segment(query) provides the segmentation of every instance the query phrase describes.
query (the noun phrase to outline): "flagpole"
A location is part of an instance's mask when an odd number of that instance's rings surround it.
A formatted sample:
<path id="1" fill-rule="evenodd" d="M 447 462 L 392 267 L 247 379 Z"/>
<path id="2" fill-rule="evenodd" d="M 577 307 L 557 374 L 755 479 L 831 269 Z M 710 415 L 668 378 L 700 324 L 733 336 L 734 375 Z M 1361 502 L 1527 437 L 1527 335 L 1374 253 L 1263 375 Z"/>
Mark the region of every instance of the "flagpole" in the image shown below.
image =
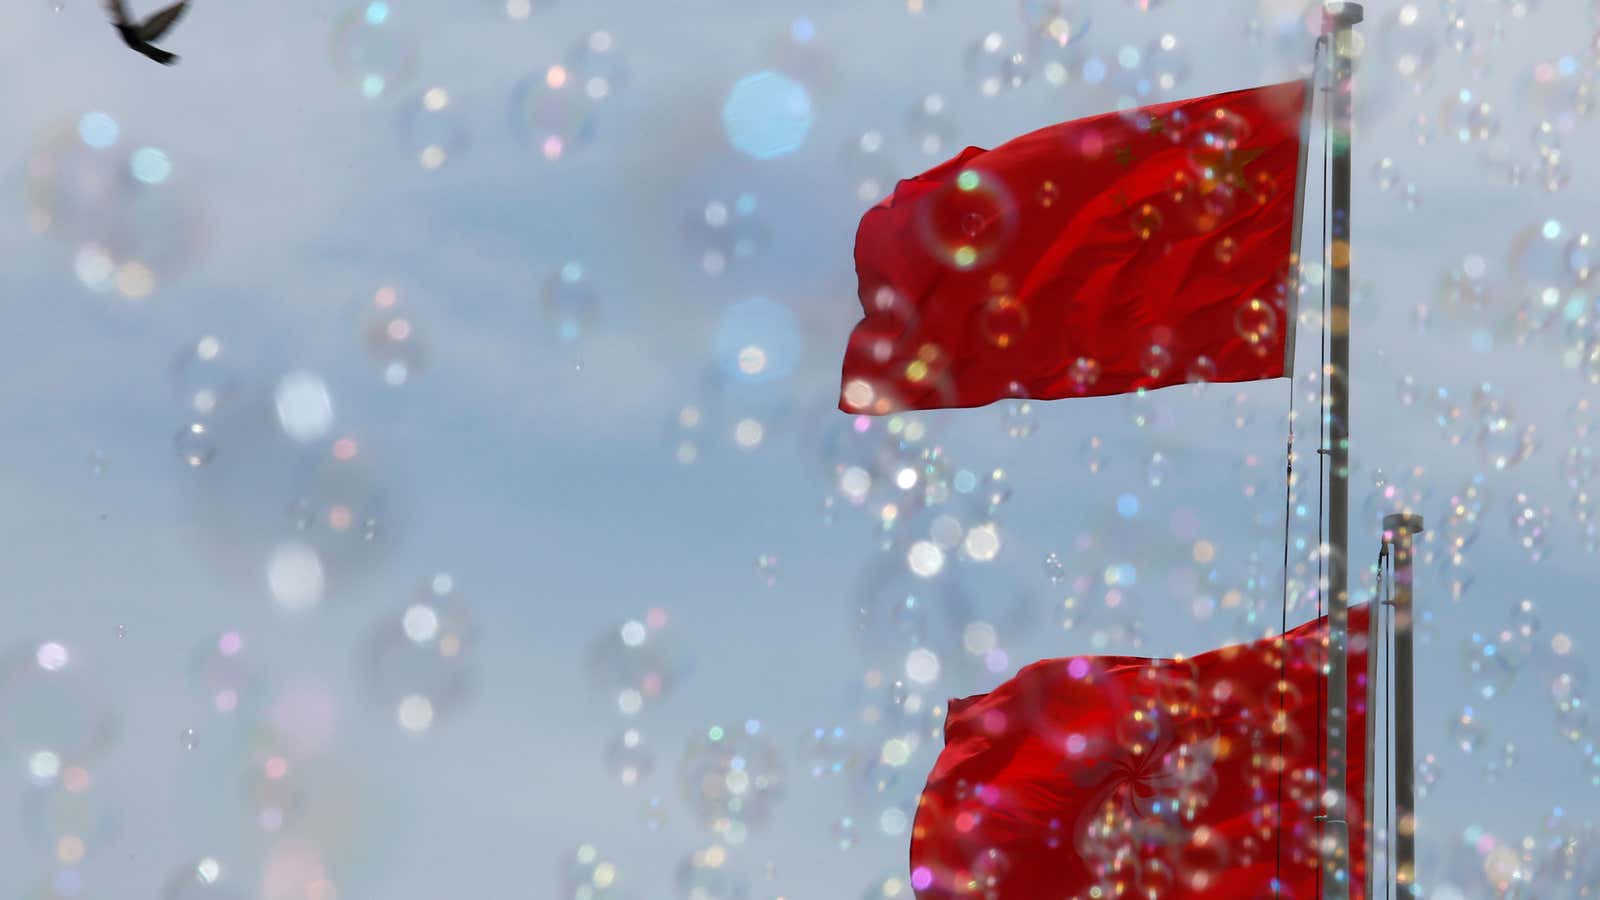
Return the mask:
<path id="1" fill-rule="evenodd" d="M 1384 518 L 1384 540 L 1394 545 L 1394 622 L 1395 644 L 1394 662 L 1395 680 L 1394 712 L 1395 730 L 1395 785 L 1392 791 L 1396 808 L 1396 883 L 1398 896 L 1415 895 L 1415 847 L 1414 748 L 1413 713 L 1414 691 L 1413 623 L 1413 565 L 1412 536 L 1424 530 L 1422 516 L 1413 514 L 1391 514 Z"/>
<path id="2" fill-rule="evenodd" d="M 1367 858 L 1364 900 L 1372 900 L 1377 882 L 1375 868 L 1372 864 L 1376 837 L 1374 799 L 1376 751 L 1375 732 L 1380 699 L 1377 671 L 1381 642 L 1382 609 L 1377 602 L 1382 593 L 1385 563 L 1389 552 L 1388 542 L 1381 545 L 1377 568 L 1378 589 L 1368 608 L 1368 628 L 1366 649 L 1365 732 L 1363 830 Z M 1387 711 L 1388 698 L 1381 698 Z"/>
<path id="3" fill-rule="evenodd" d="M 1325 327 L 1329 333 L 1331 369 L 1321 375 L 1331 393 L 1329 431 L 1331 447 L 1321 449 L 1330 455 L 1328 523 L 1330 532 L 1328 682 L 1324 813 L 1326 825 L 1323 843 L 1323 895 L 1326 900 L 1348 900 L 1350 883 L 1349 824 L 1347 820 L 1347 750 L 1348 542 L 1349 406 L 1350 365 L 1349 332 L 1352 85 L 1355 59 L 1360 47 L 1353 27 L 1364 19 L 1360 3 L 1336 1 L 1325 4 L 1325 31 L 1331 35 L 1333 73 L 1331 140 L 1331 229 L 1328 279 L 1331 307 Z"/>

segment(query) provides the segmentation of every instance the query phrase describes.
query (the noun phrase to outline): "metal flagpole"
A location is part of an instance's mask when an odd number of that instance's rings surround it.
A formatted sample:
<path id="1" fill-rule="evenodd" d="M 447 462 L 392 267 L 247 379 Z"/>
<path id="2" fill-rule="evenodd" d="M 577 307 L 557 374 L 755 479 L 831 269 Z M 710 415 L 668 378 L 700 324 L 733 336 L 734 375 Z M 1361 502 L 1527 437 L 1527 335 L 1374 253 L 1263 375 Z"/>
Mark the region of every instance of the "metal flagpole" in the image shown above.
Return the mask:
<path id="1" fill-rule="evenodd" d="M 1367 861 L 1364 898 L 1372 900 L 1376 883 L 1376 871 L 1372 864 L 1376 835 L 1374 801 L 1375 767 L 1376 756 L 1374 735 L 1380 699 L 1387 705 L 1388 698 L 1381 698 L 1378 687 L 1377 666 L 1381 644 L 1380 627 L 1382 610 L 1377 603 L 1382 594 L 1384 567 L 1389 551 L 1386 540 L 1381 546 L 1377 569 L 1377 588 L 1373 600 L 1369 603 L 1366 653 L 1365 730 L 1363 826 Z"/>
<path id="2" fill-rule="evenodd" d="M 1329 33 L 1333 74 L 1331 140 L 1332 144 L 1330 270 L 1327 274 L 1331 304 L 1327 323 L 1332 368 L 1321 375 L 1332 393 L 1329 428 L 1331 446 L 1320 450 L 1330 455 L 1328 526 L 1330 534 L 1328 671 L 1327 675 L 1326 762 L 1323 803 L 1326 825 L 1323 844 L 1323 895 L 1326 900 L 1347 900 L 1350 894 L 1349 824 L 1346 819 L 1347 673 L 1348 612 L 1349 334 L 1351 163 L 1351 130 L 1353 69 L 1361 45 L 1353 27 L 1364 19 L 1362 5 L 1352 2 L 1330 2 L 1325 5 L 1325 31 Z"/>
<path id="3" fill-rule="evenodd" d="M 1413 640 L 1413 565 L 1412 538 L 1423 531 L 1423 517 L 1412 514 L 1391 514 L 1384 518 L 1384 540 L 1394 546 L 1394 577 L 1393 581 L 1395 650 L 1394 655 L 1395 687 L 1394 703 L 1395 755 L 1395 784 L 1392 790 L 1396 808 L 1396 880 L 1398 896 L 1415 895 L 1415 831 L 1413 703 L 1414 699 Z"/>

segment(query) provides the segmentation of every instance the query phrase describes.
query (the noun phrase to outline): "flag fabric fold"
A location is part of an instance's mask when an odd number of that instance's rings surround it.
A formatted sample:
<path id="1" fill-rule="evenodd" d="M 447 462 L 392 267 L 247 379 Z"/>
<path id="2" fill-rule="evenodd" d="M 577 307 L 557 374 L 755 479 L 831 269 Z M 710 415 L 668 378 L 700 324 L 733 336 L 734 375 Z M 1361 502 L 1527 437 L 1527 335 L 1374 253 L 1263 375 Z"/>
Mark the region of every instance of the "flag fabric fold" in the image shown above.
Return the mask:
<path id="1" fill-rule="evenodd" d="M 910 880 L 918 900 L 1108 900 L 1112 898 L 1191 898 L 1197 900 L 1318 897 L 1320 877 L 1318 849 L 1325 827 L 1320 792 L 1325 726 L 1322 714 L 1326 616 L 1276 637 L 1180 659 L 1091 656 L 1037 661 L 988 694 L 950 702 L 944 745 L 918 804 L 910 852 Z M 1365 761 L 1366 605 L 1350 608 L 1347 820 L 1349 824 L 1353 900 L 1365 900 L 1366 848 L 1363 830 Z"/>
<path id="2" fill-rule="evenodd" d="M 1010 396 L 1043 399 L 1114 394 L 1193 381 L 1240 381 L 1281 377 L 1291 369 L 1294 285 L 1308 83 L 1297 81 L 1090 117 L 1041 129 L 989 150 L 972 147 L 934 169 L 902 182 L 861 220 L 854 250 L 864 317 L 852 331 L 844 361 L 839 408 L 852 413 L 878 414 L 904 409 L 981 406 Z"/>

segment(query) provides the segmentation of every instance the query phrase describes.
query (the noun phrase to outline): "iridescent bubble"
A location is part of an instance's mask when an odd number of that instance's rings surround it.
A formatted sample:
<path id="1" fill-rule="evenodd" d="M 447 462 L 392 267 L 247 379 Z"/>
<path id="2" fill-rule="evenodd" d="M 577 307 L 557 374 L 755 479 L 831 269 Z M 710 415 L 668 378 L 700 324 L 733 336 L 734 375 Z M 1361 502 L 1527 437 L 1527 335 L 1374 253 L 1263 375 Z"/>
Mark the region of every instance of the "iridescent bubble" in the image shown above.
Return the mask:
<path id="1" fill-rule="evenodd" d="M 867 130 L 851 140 L 844 148 L 842 166 L 850 181 L 854 199 L 863 206 L 875 204 L 892 192 L 899 178 L 898 170 L 885 149 L 885 137 L 881 131 Z"/>
<path id="2" fill-rule="evenodd" d="M 471 698 L 475 681 L 473 659 L 476 631 L 465 603 L 451 575 L 440 572 L 416 589 L 411 604 L 380 619 L 364 645 L 364 673 L 369 700 L 404 731 L 415 735 L 430 730 L 437 720 L 453 714 Z"/>
<path id="3" fill-rule="evenodd" d="M 980 269 L 991 263 L 1011 243 L 1019 224 L 1019 211 L 1016 202 L 999 178 L 986 175 L 979 169 L 968 167 L 943 181 L 922 198 L 916 222 L 918 235 L 930 253 L 946 265 L 961 271 Z"/>
<path id="4" fill-rule="evenodd" d="M 174 386 L 180 402 L 195 415 L 207 416 L 216 411 L 235 391 L 236 378 L 224 355 L 222 342 L 214 336 L 206 335 L 186 346 L 178 355 L 173 366 Z"/>
<path id="5" fill-rule="evenodd" d="M 1482 748 L 1486 740 L 1486 731 L 1479 719 L 1479 715 L 1473 707 L 1467 705 L 1451 716 L 1447 723 L 1447 729 L 1452 742 L 1462 753 L 1471 754 Z"/>
<path id="6" fill-rule="evenodd" d="M 432 171 L 461 156 L 469 146 L 470 141 L 466 121 L 459 104 L 445 88 L 435 85 L 404 104 L 398 113 L 397 126 L 404 147 L 424 170 Z"/>
<path id="7" fill-rule="evenodd" d="M 1464 144 L 1489 140 L 1498 134 L 1500 126 L 1499 118 L 1490 105 L 1468 88 L 1462 88 L 1443 103 L 1440 116 L 1442 127 L 1459 142 Z"/>
<path id="8" fill-rule="evenodd" d="M 560 864 L 560 870 L 562 889 L 561 900 L 604 900 L 618 896 L 616 889 L 620 880 L 618 865 L 607 859 L 594 844 L 583 844 L 575 850 L 563 855 Z"/>
<path id="9" fill-rule="evenodd" d="M 595 326 L 599 318 L 597 296 L 585 264 L 576 260 L 569 260 L 544 280 L 540 295 L 540 309 L 547 328 L 563 343 L 572 344 L 580 340 L 587 331 Z"/>
<path id="10" fill-rule="evenodd" d="M 194 422 L 180 428 L 174 437 L 174 446 L 180 460 L 191 468 L 203 467 L 213 459 L 216 448 L 209 429 L 204 423 Z"/>
<path id="11" fill-rule="evenodd" d="M 1191 67 L 1189 55 L 1176 35 L 1167 32 L 1146 46 L 1142 59 L 1141 74 L 1148 79 L 1158 93 L 1170 94 L 1188 81 Z"/>
<path id="12" fill-rule="evenodd" d="M 721 315 L 714 341 L 714 354 L 718 364 L 729 378 L 752 383 L 764 383 L 785 379 L 794 372 L 803 354 L 804 344 L 798 320 L 786 304 L 763 297 L 755 297 L 733 303 Z"/>
<path id="13" fill-rule="evenodd" d="M 142 300 L 186 267 L 204 238 L 204 223 L 199 209 L 186 198 L 170 157 L 158 148 L 127 145 L 115 120 L 103 113 L 88 113 L 75 125 L 62 124 L 48 133 L 30 155 L 26 165 L 25 201 L 30 232 L 55 236 L 72 251 L 75 275 L 84 286 L 97 293 L 114 292 L 129 300 Z"/>
<path id="14" fill-rule="evenodd" d="M 1531 562 L 1538 563 L 1548 555 L 1547 531 L 1550 514 L 1549 508 L 1539 505 L 1524 493 L 1518 493 L 1511 501 L 1510 508 L 1514 538 Z"/>
<path id="15" fill-rule="evenodd" d="M 624 84 L 627 73 L 611 32 L 596 29 L 574 43 L 567 53 L 565 64 L 568 75 L 585 96 L 596 103 L 613 97 Z"/>
<path id="16" fill-rule="evenodd" d="M 722 123 L 729 142 L 739 151 L 758 160 L 772 159 L 795 151 L 803 145 L 813 121 L 813 111 L 809 93 L 803 85 L 774 71 L 762 71 L 744 78 L 735 83 L 722 107 Z"/>
<path id="17" fill-rule="evenodd" d="M 685 900 L 749 900 L 749 884 L 746 878 L 731 869 L 727 850 L 718 844 L 708 848 L 690 853 L 679 862 L 675 872 L 675 883 L 679 897 Z"/>
<path id="18" fill-rule="evenodd" d="M 74 866 L 89 859 L 103 858 L 120 833 L 123 818 L 118 803 L 98 784 L 99 774 L 78 766 L 66 766 L 57 784 L 26 789 L 22 803 L 22 815 L 26 833 L 40 848 L 46 848 L 59 864 Z"/>
<path id="19" fill-rule="evenodd" d="M 1403 78 L 1417 86 L 1426 81 L 1432 70 L 1437 54 L 1440 27 L 1431 14 L 1423 11 L 1416 3 L 1404 3 L 1385 18 L 1380 33 L 1380 48 L 1385 61 Z"/>
<path id="20" fill-rule="evenodd" d="M 1004 431 L 1007 436 L 1017 440 L 1034 436 L 1038 428 L 1038 419 L 1031 401 L 1023 400 L 1005 402 L 1002 409 Z"/>
<path id="21" fill-rule="evenodd" d="M 363 310 L 361 329 L 362 341 L 370 362 L 388 386 L 402 386 L 423 371 L 427 363 L 427 354 L 413 318 L 400 304 L 398 291 L 392 286 L 384 286 L 375 291 L 372 299 Z"/>
<path id="22" fill-rule="evenodd" d="M 759 722 L 752 720 L 741 725 L 712 727 L 691 738 L 679 765 L 677 781 L 685 800 L 701 825 L 731 843 L 741 843 L 748 832 L 766 824 L 784 794 L 784 768 L 778 749 L 762 732 Z"/>
<path id="23" fill-rule="evenodd" d="M 387 504 L 375 462 L 354 437 L 342 436 L 334 439 L 331 446 L 306 457 L 294 477 L 293 500 L 289 510 L 291 523 L 302 541 L 317 553 L 325 567 L 338 566 L 342 571 L 372 560 L 387 522 Z"/>
<path id="24" fill-rule="evenodd" d="M 1086 0 L 1019 0 L 1021 20 L 1027 29 L 1046 43 L 1060 47 L 1076 44 L 1086 36 L 1091 26 Z"/>
<path id="25" fill-rule="evenodd" d="M 880 878 L 874 879 L 863 893 L 860 900 L 913 900 L 913 890 L 911 881 L 905 875 L 892 874 Z"/>
<path id="26" fill-rule="evenodd" d="M 17 645 L 0 662 L 0 707 L 7 711 L 0 719 L 0 748 L 19 758 L 34 758 L 47 753 L 49 781 L 65 766 L 92 762 L 113 744 L 119 732 L 119 719 L 105 685 L 98 679 L 79 650 L 54 640 Z"/>
<path id="27" fill-rule="evenodd" d="M 675 688 L 685 672 L 680 653 L 664 632 L 668 617 L 662 609 L 652 609 L 641 618 L 628 620 L 604 631 L 591 641 L 586 656 L 586 667 L 591 687 L 604 696 L 624 716 L 635 716 L 646 706 L 658 703 Z"/>
<path id="28" fill-rule="evenodd" d="M 994 97 L 1004 91 L 1018 88 L 1026 82 L 1031 72 L 1031 63 L 1025 52 L 998 32 L 990 32 L 969 45 L 966 55 L 967 70 L 981 94 L 986 97 Z"/>
<path id="29" fill-rule="evenodd" d="M 223 866 L 216 857 L 205 857 L 182 865 L 168 877 L 163 887 L 162 900 L 246 900 L 246 892 L 234 879 L 232 870 Z"/>
<path id="30" fill-rule="evenodd" d="M 943 157 L 955 149 L 956 127 L 949 117 L 946 99 L 940 94 L 932 92 L 913 104 L 906 116 L 906 124 L 912 145 L 924 156 Z"/>
<path id="31" fill-rule="evenodd" d="M 771 242 L 771 231 L 755 194 L 743 191 L 730 203 L 715 197 L 690 216 L 686 224 L 686 234 L 690 247 L 698 256 L 699 266 L 705 274 L 715 277 L 720 276 L 732 268 L 745 266 Z"/>
<path id="32" fill-rule="evenodd" d="M 756 565 L 758 575 L 767 587 L 775 587 L 780 577 L 780 560 L 773 554 L 761 554 L 757 556 Z"/>
<path id="33" fill-rule="evenodd" d="M 604 755 L 605 768 L 613 779 L 626 786 L 632 787 L 651 774 L 655 767 L 655 758 L 646 745 L 638 729 L 628 728 L 615 737 L 607 744 Z"/>
<path id="34" fill-rule="evenodd" d="M 522 79 L 513 89 L 510 100 L 510 119 L 513 136 L 525 148 L 552 162 L 565 158 L 593 141 L 596 131 L 596 103 L 588 97 L 565 66 L 555 65 Z"/>
<path id="35" fill-rule="evenodd" d="M 334 67 L 343 80 L 357 88 L 363 97 L 370 100 L 391 96 L 406 85 L 415 74 L 418 56 L 418 43 L 412 36 L 399 30 L 387 0 L 371 0 L 356 6 L 341 16 L 332 34 L 332 58 Z"/>
<path id="36" fill-rule="evenodd" d="M 206 705 L 220 714 L 226 715 L 238 712 L 242 707 L 249 711 L 259 700 L 262 687 L 259 671 L 243 654 L 245 643 L 239 632 L 229 631 L 204 641 L 191 652 L 189 670 L 194 691 Z"/>
<path id="37" fill-rule="evenodd" d="M 802 765 L 814 779 L 832 778 L 841 775 L 855 762 L 860 754 L 859 750 L 852 742 L 846 729 L 841 726 L 815 728 L 800 744 L 800 756 Z"/>
<path id="38" fill-rule="evenodd" d="M 1006 349 L 1014 347 L 1026 335 L 1030 322 L 1030 316 L 1025 305 L 1009 292 L 1000 292 L 988 298 L 978 313 L 978 329 L 986 341 L 995 348 Z"/>
<path id="39" fill-rule="evenodd" d="M 1052 552 L 1045 557 L 1044 564 L 1045 574 L 1052 584 L 1060 583 L 1066 576 L 1065 564 L 1058 553 Z"/>

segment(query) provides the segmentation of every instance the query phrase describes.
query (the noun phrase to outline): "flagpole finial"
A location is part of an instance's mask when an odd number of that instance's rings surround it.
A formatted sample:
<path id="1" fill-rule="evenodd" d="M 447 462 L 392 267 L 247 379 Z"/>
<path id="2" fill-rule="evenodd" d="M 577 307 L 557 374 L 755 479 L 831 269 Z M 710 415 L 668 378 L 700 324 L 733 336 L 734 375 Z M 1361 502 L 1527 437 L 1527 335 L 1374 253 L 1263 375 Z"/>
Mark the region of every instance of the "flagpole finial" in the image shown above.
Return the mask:
<path id="1" fill-rule="evenodd" d="M 1424 524 L 1422 515 L 1407 513 L 1397 513 L 1386 515 L 1383 520 L 1383 528 L 1385 543 L 1393 543 L 1396 536 L 1402 534 L 1416 535 L 1424 532 Z"/>
<path id="2" fill-rule="evenodd" d="M 1345 0 L 1331 0 L 1324 4 L 1325 23 L 1328 31 L 1350 28 L 1364 20 L 1364 12 L 1362 4 Z"/>

